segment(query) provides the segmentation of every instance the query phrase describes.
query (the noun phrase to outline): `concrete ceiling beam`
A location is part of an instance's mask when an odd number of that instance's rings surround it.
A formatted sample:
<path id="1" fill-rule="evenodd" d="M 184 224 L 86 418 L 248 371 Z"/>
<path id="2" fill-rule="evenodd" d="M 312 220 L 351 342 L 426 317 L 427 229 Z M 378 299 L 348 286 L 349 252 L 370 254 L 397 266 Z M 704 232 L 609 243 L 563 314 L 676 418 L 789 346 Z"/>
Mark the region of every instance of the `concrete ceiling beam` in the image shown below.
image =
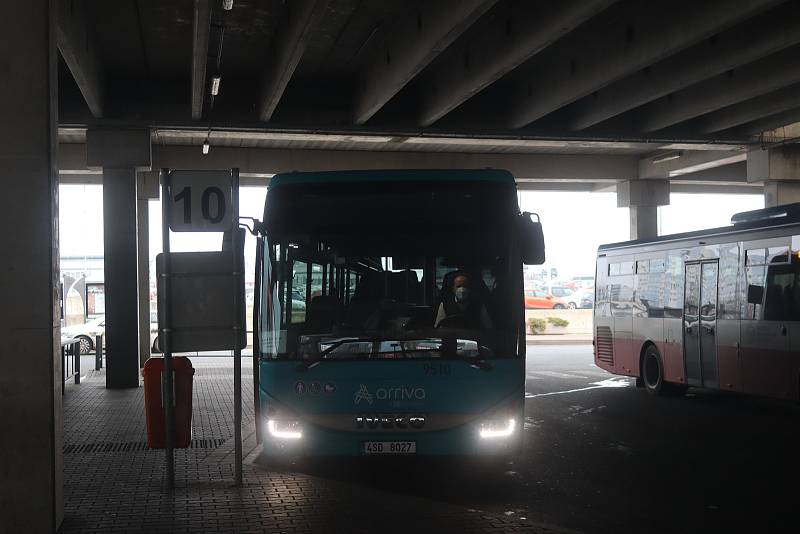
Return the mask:
<path id="1" fill-rule="evenodd" d="M 735 185 L 750 186 L 754 185 L 747 182 L 746 161 L 739 161 L 734 163 L 728 164 L 684 174 L 671 178 L 670 180 L 672 184 L 699 184 L 711 186 L 720 186 Z"/>
<path id="2" fill-rule="evenodd" d="M 651 103 L 636 112 L 636 126 L 642 132 L 654 132 L 715 111 L 800 82 L 800 64 L 797 60 L 800 48 L 795 46 L 710 79 Z"/>
<path id="3" fill-rule="evenodd" d="M 366 63 L 363 71 L 359 74 L 354 105 L 354 123 L 364 124 L 481 16 L 498 0 L 442 0 L 435 2 L 422 2 L 417 10 L 409 13 L 389 29 L 390 33 L 384 45 L 378 48 Z"/>
<path id="4" fill-rule="evenodd" d="M 773 116 L 780 113 L 800 108 L 800 85 L 796 84 L 789 87 L 760 96 L 719 110 L 702 116 L 691 123 L 691 131 L 706 134 L 713 133 L 733 128 L 767 117 Z"/>
<path id="5" fill-rule="evenodd" d="M 214 169 L 238 167 L 241 174 L 266 176 L 282 172 L 363 169 L 465 169 L 496 168 L 507 169 L 520 180 L 538 180 L 580 182 L 612 181 L 636 178 L 638 157 L 625 155 L 494 154 L 447 153 L 439 152 L 396 152 L 215 147 L 206 155 L 202 155 L 200 146 L 153 145 L 153 168 L 177 168 Z M 86 145 L 82 143 L 59 143 L 59 171 L 63 173 L 82 174 L 91 169 L 87 164 Z"/>
<path id="6" fill-rule="evenodd" d="M 671 193 L 694 194 L 721 194 L 762 195 L 764 191 L 763 186 L 756 186 L 740 184 L 732 184 L 724 186 L 724 190 L 720 185 L 694 184 L 679 184 L 671 183 Z"/>
<path id="7" fill-rule="evenodd" d="M 477 36 L 470 41 L 460 40 L 444 53 L 442 59 L 435 70 L 420 81 L 422 105 L 419 121 L 421 126 L 429 126 L 473 96 L 577 27 L 618 0 L 567 0 L 545 5 L 523 1 L 507 4 L 502 11 L 498 11 Z"/>
<path id="8" fill-rule="evenodd" d="M 88 23 L 86 7 L 84 0 L 74 0 L 70 2 L 55 2 L 56 10 L 55 25 L 57 46 L 77 85 L 93 117 L 98 118 L 103 117 L 104 107 L 104 98 L 103 71 L 92 32 Z"/>
<path id="9" fill-rule="evenodd" d="M 771 130 L 763 131 L 764 137 L 765 140 L 776 141 L 780 141 L 790 139 L 796 139 L 800 138 L 800 113 L 800 109 L 793 112 L 797 115 L 796 120 L 782 123 L 780 127 Z"/>
<path id="10" fill-rule="evenodd" d="M 746 161 L 747 155 L 746 151 L 699 151 L 685 152 L 677 151 L 659 154 L 645 158 L 639 159 L 639 178 L 646 179 L 662 179 L 691 174 L 700 171 L 729 165 L 735 163 Z"/>
<path id="11" fill-rule="evenodd" d="M 637 2 L 626 6 L 625 12 L 603 24 L 594 24 L 589 30 L 573 32 L 572 36 L 536 57 L 533 64 L 515 83 L 510 95 L 508 123 L 511 128 L 521 128 L 618 80 L 697 43 L 779 3 L 779 0 L 717 0 L 676 2 L 677 1 Z"/>
<path id="12" fill-rule="evenodd" d="M 197 120 L 202 119 L 204 99 L 207 87 L 206 82 L 206 77 L 209 41 L 211 10 L 209 0 L 194 0 L 192 59 L 191 74 L 192 78 L 191 85 L 191 109 L 192 119 Z"/>
<path id="13" fill-rule="evenodd" d="M 735 129 L 736 134 L 751 135 L 763 135 L 764 142 L 773 142 L 800 137 L 800 107 L 791 110 L 762 118 L 741 126 Z"/>
<path id="14" fill-rule="evenodd" d="M 749 22 L 725 31 L 690 48 L 633 74 L 574 103 L 569 110 L 568 128 L 573 131 L 582 130 L 659 98 L 735 68 L 800 43 L 800 4 L 793 2 L 762 15 Z"/>
<path id="15" fill-rule="evenodd" d="M 259 119 L 266 122 L 270 120 L 309 42 L 314 30 L 322 19 L 325 13 L 329 0 L 299 0 L 286 4 L 287 12 L 286 20 L 280 24 L 276 40 L 271 47 L 268 56 L 267 64 L 262 77 L 259 105 Z"/>

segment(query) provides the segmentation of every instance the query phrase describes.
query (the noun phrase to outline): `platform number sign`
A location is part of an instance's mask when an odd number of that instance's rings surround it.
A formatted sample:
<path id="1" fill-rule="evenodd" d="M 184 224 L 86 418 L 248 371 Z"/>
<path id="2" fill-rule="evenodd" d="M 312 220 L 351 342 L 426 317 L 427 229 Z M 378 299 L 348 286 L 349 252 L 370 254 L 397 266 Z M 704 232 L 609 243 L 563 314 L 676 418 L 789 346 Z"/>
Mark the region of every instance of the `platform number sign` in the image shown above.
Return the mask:
<path id="1" fill-rule="evenodd" d="M 231 199 L 232 178 L 230 171 L 176 171 L 170 172 L 171 192 L 171 201 L 169 226 L 172 231 L 185 232 L 225 231 L 230 229 L 232 212 Z"/>

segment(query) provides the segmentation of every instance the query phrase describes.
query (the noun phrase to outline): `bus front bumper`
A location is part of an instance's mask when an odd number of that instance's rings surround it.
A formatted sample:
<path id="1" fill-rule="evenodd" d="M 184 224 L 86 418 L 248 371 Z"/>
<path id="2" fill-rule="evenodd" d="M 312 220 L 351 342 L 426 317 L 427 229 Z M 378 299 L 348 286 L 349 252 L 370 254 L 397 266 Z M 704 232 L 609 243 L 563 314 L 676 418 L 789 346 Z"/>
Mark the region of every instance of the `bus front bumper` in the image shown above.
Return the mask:
<path id="1" fill-rule="evenodd" d="M 395 431 L 351 431 L 331 430 L 315 425 L 289 424 L 264 420 L 261 431 L 263 451 L 267 456 L 365 456 L 369 455 L 422 456 L 508 456 L 518 454 L 522 446 L 522 418 L 512 418 L 503 421 L 477 422 L 442 430 L 401 432 Z"/>

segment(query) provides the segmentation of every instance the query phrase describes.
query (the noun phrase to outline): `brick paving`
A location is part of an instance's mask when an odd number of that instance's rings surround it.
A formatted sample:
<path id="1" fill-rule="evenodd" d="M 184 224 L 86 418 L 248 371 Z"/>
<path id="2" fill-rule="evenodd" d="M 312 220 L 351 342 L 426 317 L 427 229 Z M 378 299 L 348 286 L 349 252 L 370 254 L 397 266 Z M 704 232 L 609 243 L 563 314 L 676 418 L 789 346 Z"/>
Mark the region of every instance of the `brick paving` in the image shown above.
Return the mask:
<path id="1" fill-rule="evenodd" d="M 104 371 L 85 366 L 81 385 L 67 384 L 64 398 L 65 430 L 64 480 L 65 518 L 59 533 L 133 532 L 137 533 L 188 532 L 327 532 L 551 532 L 510 513 L 487 512 L 448 503 L 375 489 L 351 481 L 293 472 L 290 466 L 272 470 L 260 463 L 254 437 L 251 360 L 243 357 L 243 426 L 245 459 L 243 488 L 233 487 L 233 385 L 231 358 L 199 357 L 191 359 L 196 369 L 194 385 L 193 448 L 175 451 L 176 489 L 170 493 L 164 490 L 164 451 L 147 449 L 142 389 L 106 390 Z M 399 476 L 411 476 L 415 472 L 404 469 Z"/>

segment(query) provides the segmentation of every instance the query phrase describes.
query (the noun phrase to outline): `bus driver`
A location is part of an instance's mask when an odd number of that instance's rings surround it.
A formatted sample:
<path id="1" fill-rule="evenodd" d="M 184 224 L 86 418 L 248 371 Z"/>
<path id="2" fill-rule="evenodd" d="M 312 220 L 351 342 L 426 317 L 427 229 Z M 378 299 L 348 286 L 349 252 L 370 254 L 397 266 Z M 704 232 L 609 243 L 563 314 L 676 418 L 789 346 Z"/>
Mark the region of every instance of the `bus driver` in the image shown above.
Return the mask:
<path id="1" fill-rule="evenodd" d="M 464 273 L 460 273 L 453 279 L 452 292 L 445 292 L 439 307 L 434 327 L 439 327 L 441 322 L 446 322 L 443 326 L 473 329 L 491 329 L 492 325 L 490 317 L 484 304 L 474 297 L 470 277 Z"/>

